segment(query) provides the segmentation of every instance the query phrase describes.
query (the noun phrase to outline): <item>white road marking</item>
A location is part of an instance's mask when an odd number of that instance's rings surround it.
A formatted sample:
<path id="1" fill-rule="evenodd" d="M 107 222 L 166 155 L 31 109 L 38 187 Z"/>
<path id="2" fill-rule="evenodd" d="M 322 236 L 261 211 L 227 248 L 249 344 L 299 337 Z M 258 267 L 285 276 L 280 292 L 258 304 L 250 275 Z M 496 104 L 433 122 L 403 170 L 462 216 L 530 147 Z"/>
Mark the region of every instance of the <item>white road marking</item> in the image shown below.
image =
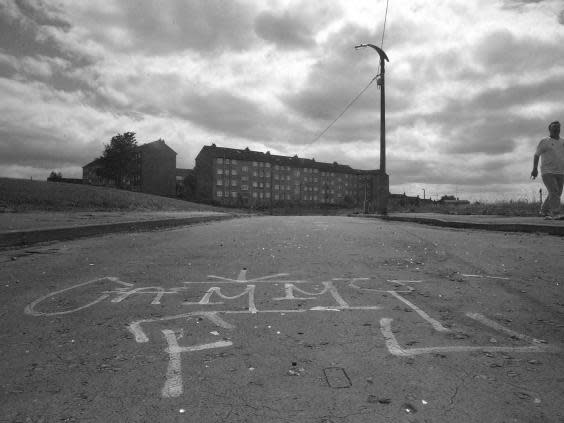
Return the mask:
<path id="1" fill-rule="evenodd" d="M 285 283 L 285 297 L 277 297 L 273 298 L 274 301 L 293 300 L 311 300 L 324 294 L 329 292 L 333 298 L 340 307 L 347 308 L 349 307 L 348 303 L 344 300 L 335 287 L 331 281 L 324 281 L 322 283 L 325 288 L 321 291 L 316 293 L 303 290 L 297 287 L 291 283 Z M 298 291 L 302 294 L 309 296 L 307 297 L 294 297 L 294 291 Z"/>
<path id="2" fill-rule="evenodd" d="M 425 320 L 430 323 L 435 330 L 441 332 L 450 332 L 450 329 L 445 327 L 438 321 L 429 316 L 429 315 L 409 301 L 394 291 L 389 291 L 389 293 L 407 305 L 417 313 L 421 317 Z"/>
<path id="3" fill-rule="evenodd" d="M 241 293 L 237 295 L 233 296 L 229 296 L 222 294 L 220 287 L 211 287 L 204 295 L 200 301 L 196 302 L 189 302 L 189 301 L 181 303 L 184 305 L 215 305 L 222 304 L 225 302 L 210 302 L 211 297 L 215 292 L 220 298 L 230 300 L 236 299 L 245 295 L 248 295 L 248 308 L 251 313 L 256 313 L 257 309 L 254 300 L 255 285 L 248 284 L 245 290 Z"/>
<path id="4" fill-rule="evenodd" d="M 350 280 L 349 286 L 360 291 L 373 292 L 382 292 L 386 293 L 397 292 L 413 292 L 414 288 L 411 287 L 407 284 L 412 283 L 420 283 L 425 281 L 423 280 L 386 280 L 386 282 L 393 283 L 399 285 L 404 286 L 408 289 L 405 291 L 383 289 L 367 288 L 361 287 L 356 284 L 357 281 L 365 280 L 369 280 L 369 278 L 351 278 L 347 279 L 332 279 L 335 280 Z"/>
<path id="5" fill-rule="evenodd" d="M 314 311 L 331 311 L 352 310 L 379 310 L 383 308 L 379 306 L 341 306 L 337 307 L 333 306 L 317 306 L 309 309 L 309 310 Z"/>
<path id="6" fill-rule="evenodd" d="M 165 350 L 169 355 L 169 363 L 167 368 L 165 384 L 164 385 L 161 392 L 162 396 L 166 398 L 174 398 L 180 396 L 183 392 L 183 387 L 181 363 L 181 359 L 180 354 L 184 352 L 193 352 L 216 348 L 227 347 L 233 345 L 231 341 L 219 341 L 211 343 L 186 346 L 182 347 L 178 345 L 178 338 L 175 332 L 171 330 L 162 330 L 163 333 L 168 344 L 168 348 Z"/>
<path id="7" fill-rule="evenodd" d="M 542 353 L 559 351 L 554 347 L 546 345 L 547 346 L 535 345 L 514 347 L 508 346 L 456 346 L 434 347 L 413 348 L 407 349 L 401 347 L 391 329 L 391 322 L 394 320 L 390 318 L 381 318 L 380 323 L 381 331 L 386 343 L 388 350 L 392 355 L 405 357 L 424 354 L 447 353 L 460 353 L 476 351 L 493 352 L 532 353 Z"/>
<path id="8" fill-rule="evenodd" d="M 141 325 L 143 324 L 182 319 L 188 319 L 195 316 L 198 317 L 202 317 L 207 319 L 212 323 L 219 327 L 226 329 L 234 329 L 235 326 L 227 322 L 220 317 L 216 311 L 197 311 L 175 315 L 167 316 L 159 318 L 138 320 L 130 323 L 126 328 L 134 335 L 136 343 L 145 343 L 149 341 L 148 337 L 143 330 Z"/>
<path id="9" fill-rule="evenodd" d="M 466 317 L 467 316 L 477 321 L 498 331 L 506 333 L 510 337 L 526 341 L 531 343 L 540 344 L 546 343 L 544 341 L 519 333 L 508 328 L 494 321 L 487 318 L 479 313 L 466 313 Z"/>
<path id="10" fill-rule="evenodd" d="M 122 281 L 115 277 L 103 277 L 78 284 L 56 291 L 50 293 L 37 299 L 25 307 L 24 313 L 35 316 L 48 316 L 69 314 L 89 307 L 109 297 L 109 294 L 103 294 L 93 301 L 84 305 L 71 310 L 56 312 L 40 312 L 35 310 L 36 305 L 49 298 L 70 290 L 102 281 L 107 280 L 126 286 L 132 286 L 132 284 Z"/>
<path id="11" fill-rule="evenodd" d="M 465 274 L 461 274 L 461 276 L 466 277 L 484 278 L 495 279 L 508 280 L 511 278 L 505 277 L 483 275 Z"/>
<path id="12" fill-rule="evenodd" d="M 231 329 L 235 328 L 235 326 L 227 322 L 220 317 L 217 312 L 208 312 L 204 311 L 202 312 L 195 312 L 191 313 L 192 315 L 197 316 L 201 316 L 206 318 L 216 325 L 222 328 L 227 329 Z"/>
<path id="13" fill-rule="evenodd" d="M 247 271 L 246 269 L 242 269 L 239 274 L 237 279 L 227 278 L 219 276 L 213 275 L 208 275 L 208 278 L 211 278 L 223 281 L 224 282 L 240 283 L 251 282 L 255 282 L 268 280 L 289 275 L 286 273 L 281 273 L 270 275 L 265 276 L 249 280 L 246 279 L 246 275 Z M 186 282 L 189 283 L 191 282 Z"/>
<path id="14" fill-rule="evenodd" d="M 148 337 L 142 329 L 141 324 L 150 323 L 180 319 L 188 319 L 192 317 L 193 313 L 184 313 L 182 314 L 167 316 L 161 318 L 147 319 L 143 319 L 132 322 L 126 328 L 134 335 L 136 343 L 145 343 L 149 341 Z"/>
<path id="15" fill-rule="evenodd" d="M 126 291 L 120 291 L 120 294 L 110 301 L 113 303 L 119 303 L 125 299 L 132 295 L 139 294 L 156 294 L 154 298 L 151 302 L 152 305 L 156 305 L 161 304 L 161 300 L 164 294 L 170 294 L 168 293 L 176 294 L 177 292 L 172 291 L 168 292 L 162 287 L 155 286 L 153 287 L 142 287 L 136 288 Z"/>

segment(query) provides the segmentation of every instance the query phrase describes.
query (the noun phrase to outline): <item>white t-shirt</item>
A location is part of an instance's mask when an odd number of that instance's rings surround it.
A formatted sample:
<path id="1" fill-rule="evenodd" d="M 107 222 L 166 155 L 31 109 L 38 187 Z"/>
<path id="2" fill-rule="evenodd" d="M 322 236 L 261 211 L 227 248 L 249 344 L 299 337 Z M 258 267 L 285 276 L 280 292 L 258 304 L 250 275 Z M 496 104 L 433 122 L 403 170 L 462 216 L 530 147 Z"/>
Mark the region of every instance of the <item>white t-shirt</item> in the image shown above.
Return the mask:
<path id="1" fill-rule="evenodd" d="M 564 141 L 562 138 L 556 139 L 548 137 L 540 141 L 537 147 L 535 155 L 540 156 L 541 160 L 541 174 L 564 174 Z"/>

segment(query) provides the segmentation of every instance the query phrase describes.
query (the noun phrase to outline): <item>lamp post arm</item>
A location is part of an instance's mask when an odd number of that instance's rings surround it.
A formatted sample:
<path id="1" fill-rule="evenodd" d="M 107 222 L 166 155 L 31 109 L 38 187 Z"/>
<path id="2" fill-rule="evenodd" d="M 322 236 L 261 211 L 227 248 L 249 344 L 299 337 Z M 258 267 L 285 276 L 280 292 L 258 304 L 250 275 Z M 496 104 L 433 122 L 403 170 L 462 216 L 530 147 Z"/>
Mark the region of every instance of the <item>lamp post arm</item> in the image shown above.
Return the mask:
<path id="1" fill-rule="evenodd" d="M 367 47 L 370 47 L 376 50 L 378 53 L 382 61 L 385 60 L 389 62 L 389 60 L 385 52 L 380 48 L 372 44 L 368 43 L 364 44 L 362 44 L 355 46 L 355 49 Z"/>

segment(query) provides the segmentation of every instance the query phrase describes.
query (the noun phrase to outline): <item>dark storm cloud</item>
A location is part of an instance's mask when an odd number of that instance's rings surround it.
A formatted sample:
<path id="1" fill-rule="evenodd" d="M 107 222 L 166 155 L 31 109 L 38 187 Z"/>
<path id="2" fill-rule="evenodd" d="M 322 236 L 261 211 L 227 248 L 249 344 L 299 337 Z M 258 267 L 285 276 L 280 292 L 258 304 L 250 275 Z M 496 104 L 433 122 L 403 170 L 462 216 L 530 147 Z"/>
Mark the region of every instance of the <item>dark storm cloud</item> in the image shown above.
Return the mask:
<path id="1" fill-rule="evenodd" d="M 489 34 L 485 36 L 474 50 L 473 58 L 489 73 L 518 74 L 535 69 L 543 70 L 559 64 L 564 66 L 564 47 L 560 43 L 541 41 L 528 37 L 517 38 L 508 31 L 504 30 L 500 30 Z"/>
<path id="2" fill-rule="evenodd" d="M 527 6 L 532 5 L 540 5 L 547 4 L 545 10 L 555 15 L 559 24 L 564 25 L 564 9 L 557 12 L 552 9 L 549 1 L 545 0 L 503 0 L 503 8 L 507 9 L 511 9 L 522 10 Z"/>
<path id="3" fill-rule="evenodd" d="M 390 154 L 388 158 L 389 172 L 393 184 L 399 185 L 407 183 L 432 184 L 442 185 L 446 184 L 466 186 L 479 185 L 484 185 L 494 181 L 497 183 L 513 183 L 512 177 L 508 171 L 508 167 L 514 163 L 513 159 L 484 158 L 477 166 L 467 165 L 463 166 L 447 165 L 444 160 L 423 160 L 404 159 Z"/>
<path id="4" fill-rule="evenodd" d="M 38 25 L 43 26 L 51 26 L 60 28 L 66 30 L 70 29 L 71 25 L 65 20 L 60 17 L 61 11 L 54 6 L 46 4 L 46 3 L 40 0 L 15 0 L 15 3 L 22 13 L 33 21 Z"/>
<path id="5" fill-rule="evenodd" d="M 369 51 L 361 52 L 354 49 L 354 45 L 375 37 L 371 33 L 349 26 L 331 37 L 326 44 L 326 49 L 321 57 L 312 67 L 302 90 L 284 95 L 281 99 L 285 105 L 309 119 L 325 121 L 333 118 L 367 85 L 377 72 L 377 55 Z M 355 105 L 355 111 L 371 109 L 375 106 L 376 96 L 364 95 Z M 371 87 L 376 89 L 376 83 Z"/>
<path id="6" fill-rule="evenodd" d="M 44 56 L 55 57 L 65 57 L 66 53 L 60 46 L 49 30 L 69 31 L 71 25 L 62 18 L 59 10 L 40 1 L 16 1 L 9 0 L 0 3 L 0 49 L 6 53 L 21 56 L 31 56 L 40 54 Z"/>
<path id="7" fill-rule="evenodd" d="M 291 16 L 287 11 L 282 14 L 276 14 L 266 11 L 258 15 L 254 24 L 255 32 L 263 39 L 272 43 L 281 48 L 306 48 L 315 44 L 314 34 L 309 23 L 297 16 Z"/>
<path id="8" fill-rule="evenodd" d="M 47 168 L 59 168 L 71 165 L 84 165 L 94 157 L 99 156 L 103 151 L 96 151 L 97 147 L 93 144 L 84 145 L 83 143 L 77 143 L 73 137 L 64 134 L 23 127 L 7 127 L 0 129 L 0 165 L 14 165 Z"/>
<path id="9" fill-rule="evenodd" d="M 271 139 L 277 127 L 287 123 L 286 117 L 275 115 L 257 101 L 243 96 L 226 89 L 205 87 L 187 80 L 182 74 L 175 74 L 152 73 L 148 74 L 139 73 L 123 78 L 116 78 L 109 84 L 102 82 L 106 89 L 97 91 L 95 102 L 99 108 L 108 109 L 120 114 L 137 113 L 148 116 L 164 116 L 189 121 L 193 124 L 216 133 L 221 133 L 234 137 L 241 137 L 253 140 Z M 113 94 L 118 92 L 123 102 L 116 101 Z"/>
<path id="10" fill-rule="evenodd" d="M 197 95 L 186 98 L 186 116 L 194 123 L 202 127 L 215 131 L 219 131 L 232 136 L 237 136 L 252 139 L 262 139 L 269 132 L 268 125 L 270 119 L 268 115 L 261 109 L 260 105 L 250 100 L 236 96 L 227 91 L 215 91 L 202 95 Z"/>
<path id="11" fill-rule="evenodd" d="M 377 125 L 380 107 L 380 93 L 375 80 L 371 85 L 366 87 L 379 71 L 379 55 L 371 48 L 355 50 L 353 46 L 378 39 L 379 27 L 373 32 L 352 25 L 348 25 L 331 35 L 325 44 L 325 50 L 317 62 L 312 66 L 302 89 L 282 95 L 280 99 L 290 110 L 311 121 L 311 130 L 306 132 L 305 138 L 312 140 L 347 108 L 345 118 L 340 120 L 323 135 L 324 140 L 347 142 L 352 141 L 372 141 L 378 130 Z M 418 82 L 410 78 L 402 79 L 396 75 L 387 73 L 386 112 L 391 115 L 408 109 L 412 100 L 413 89 Z M 303 143 L 302 137 L 295 143 Z M 355 100 L 357 95 L 361 96 Z"/>
<path id="12" fill-rule="evenodd" d="M 253 8 L 241 2 L 216 0 L 172 0 L 163 2 L 159 0 L 124 0 L 115 4 L 116 9 L 106 11 L 102 9 L 89 11 L 88 18 L 100 23 L 96 28 L 91 28 L 93 39 L 115 51 L 129 51 L 142 52 L 146 54 L 165 55 L 189 49 L 209 54 L 225 50 L 242 50 L 250 46 L 256 39 L 252 27 L 252 18 Z"/>
<path id="13" fill-rule="evenodd" d="M 273 44 L 278 48 L 284 49 L 309 48 L 315 45 L 315 36 L 318 31 L 322 29 L 336 17 L 341 14 L 340 6 L 328 2 L 324 3 L 314 4 L 308 1 L 301 1 L 303 2 L 293 4 L 291 8 L 279 11 L 266 10 L 258 14 L 254 21 L 254 29 L 257 35 L 264 40 Z"/>
<path id="14" fill-rule="evenodd" d="M 518 139 L 536 140 L 543 135 L 546 121 L 553 120 L 564 114 L 564 105 L 561 100 L 564 95 L 564 76 L 561 72 L 544 75 L 545 69 L 564 64 L 563 48 L 556 42 L 536 40 L 526 37 L 518 39 L 506 31 L 499 31 L 485 35 L 473 48 L 471 56 L 475 61 L 465 63 L 463 57 L 451 55 L 448 50 L 434 56 L 432 61 L 422 61 L 415 55 L 408 59 L 413 65 L 418 64 L 427 85 L 456 82 L 460 87 L 455 91 L 448 91 L 448 97 L 437 97 L 438 103 L 427 113 L 419 111 L 414 113 L 408 110 L 404 116 L 405 122 L 420 119 L 435 126 L 444 142 L 441 153 L 470 155 L 483 153 L 498 156 L 516 151 Z M 487 81 L 498 75 L 507 75 L 512 83 L 487 88 Z M 552 108 L 551 116 L 543 116 L 533 110 L 542 110 L 542 105 L 548 105 Z M 404 88 L 410 86 L 403 81 L 398 84 L 403 87 L 403 94 L 409 95 Z M 454 80 L 447 80 L 447 71 Z M 528 115 L 525 110 L 531 111 Z"/>

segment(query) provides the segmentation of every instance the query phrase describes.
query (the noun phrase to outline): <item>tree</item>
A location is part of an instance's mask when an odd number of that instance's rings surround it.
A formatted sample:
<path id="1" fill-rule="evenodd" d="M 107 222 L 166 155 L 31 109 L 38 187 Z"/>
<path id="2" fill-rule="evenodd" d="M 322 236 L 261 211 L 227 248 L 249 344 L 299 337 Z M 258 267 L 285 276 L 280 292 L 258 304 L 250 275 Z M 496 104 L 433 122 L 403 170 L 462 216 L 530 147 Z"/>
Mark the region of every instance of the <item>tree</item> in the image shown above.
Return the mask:
<path id="1" fill-rule="evenodd" d="M 52 171 L 47 179 L 47 181 L 58 181 L 62 180 L 62 173 L 60 172 Z"/>
<path id="2" fill-rule="evenodd" d="M 100 158 L 102 166 L 98 170 L 99 175 L 114 181 L 116 188 L 123 188 L 131 179 L 136 169 L 135 162 L 137 143 L 134 132 L 124 132 L 126 133 L 116 135 L 111 138 L 110 144 L 106 144 L 103 154 Z"/>
<path id="3" fill-rule="evenodd" d="M 196 194 L 197 180 L 196 176 L 194 172 L 190 172 L 184 179 L 183 184 L 183 192 L 181 193 L 181 197 L 187 200 L 196 200 Z"/>

